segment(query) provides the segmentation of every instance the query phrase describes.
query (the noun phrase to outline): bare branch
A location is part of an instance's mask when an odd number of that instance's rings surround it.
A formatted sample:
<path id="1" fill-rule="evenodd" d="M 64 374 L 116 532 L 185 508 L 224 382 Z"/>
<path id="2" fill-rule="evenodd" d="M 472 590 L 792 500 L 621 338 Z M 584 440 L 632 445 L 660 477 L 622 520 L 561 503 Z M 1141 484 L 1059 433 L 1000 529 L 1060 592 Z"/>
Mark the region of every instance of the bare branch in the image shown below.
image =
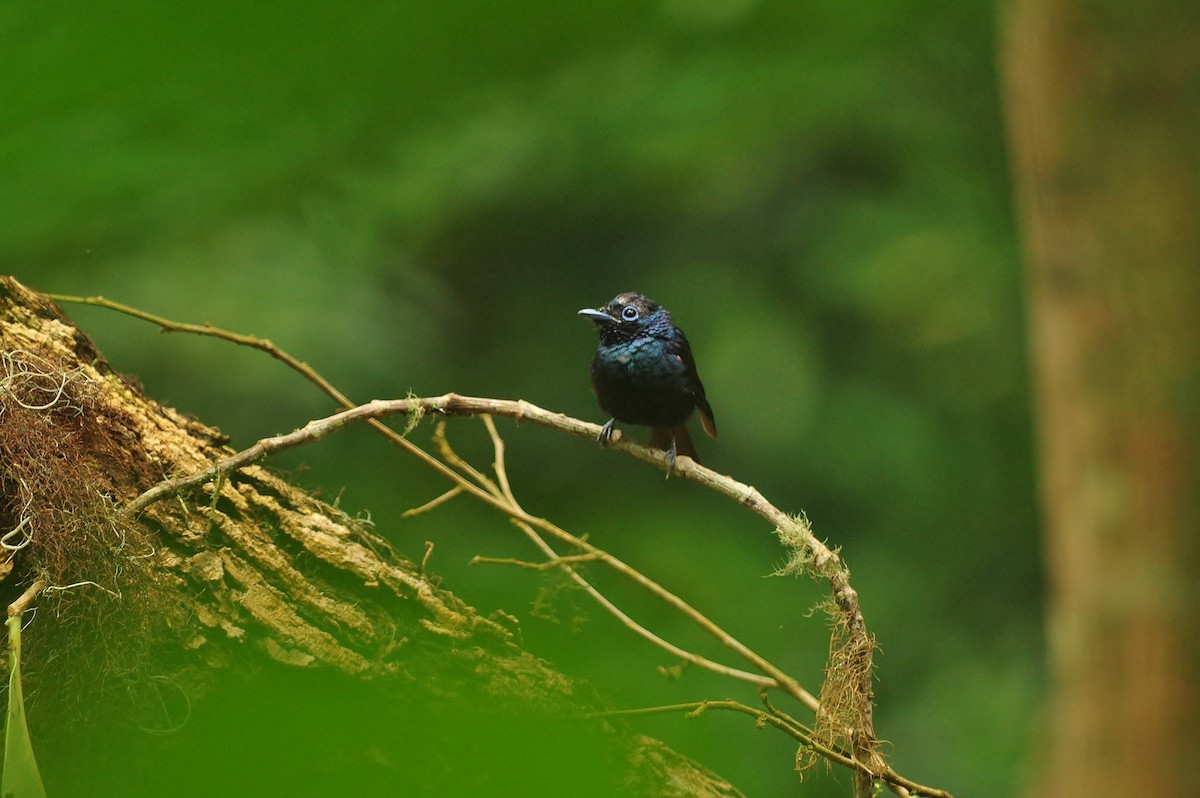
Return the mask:
<path id="1" fill-rule="evenodd" d="M 43 591 L 47 586 L 46 580 L 38 579 L 33 582 L 15 601 L 8 605 L 7 612 L 7 616 L 10 618 L 21 615 L 28 607 Z"/>
<path id="2" fill-rule="evenodd" d="M 503 469 L 503 446 L 490 417 L 501 416 L 528 421 L 580 437 L 594 440 L 601 427 L 523 402 L 449 394 L 436 397 L 379 400 L 356 406 L 313 369 L 266 340 L 220 330 L 210 325 L 191 325 L 170 321 L 100 297 L 90 298 L 55 296 L 58 300 L 103 306 L 156 324 L 165 331 L 180 331 L 216 337 L 264 351 L 298 371 L 346 409 L 342 412 L 314 421 L 291 433 L 262 439 L 252 446 L 197 473 L 161 482 L 124 508 L 129 515 L 136 515 L 154 502 L 208 482 L 284 449 L 315 441 L 348 424 L 363 421 L 471 495 L 511 517 L 547 556 L 621 619 L 622 615 L 546 544 L 540 533 L 562 540 L 618 571 L 684 613 L 761 671 L 764 676 L 728 669 L 722 672 L 766 686 L 778 687 L 817 713 L 817 735 L 831 751 L 844 739 L 853 751 L 856 796 L 870 795 L 872 777 L 884 780 L 894 791 L 903 792 L 906 782 L 889 768 L 877 749 L 872 720 L 872 654 L 875 642 L 868 632 L 847 569 L 836 553 L 814 536 L 806 519 L 789 516 L 767 501 L 755 488 L 713 471 L 685 457 L 677 459 L 674 472 L 738 502 L 772 524 L 781 541 L 793 552 L 787 572 L 803 571 L 828 581 L 836 610 L 833 649 L 830 654 L 830 670 L 840 669 L 842 679 L 826 678 L 820 703 L 786 674 L 737 641 L 696 610 L 622 562 L 549 522 L 526 513 L 515 500 Z M 403 437 L 424 414 L 447 416 L 483 415 L 496 450 L 496 483 L 453 454 L 441 434 L 440 459 Z M 665 470 L 669 467 L 664 453 L 625 440 L 618 430 L 607 447 Z M 404 413 L 409 419 L 404 435 L 385 425 L 380 419 Z M 627 626 L 670 651 L 671 646 L 628 619 Z M 682 651 L 685 660 L 716 669 L 726 668 Z M 453 491 L 410 513 L 424 511 L 455 495 Z M 917 785 L 920 794 L 942 795 L 946 793 Z"/>
<path id="3" fill-rule="evenodd" d="M 432 510 L 462 493 L 463 489 L 456 485 L 441 495 L 417 507 L 405 511 L 401 517 L 406 518 L 410 518 Z"/>

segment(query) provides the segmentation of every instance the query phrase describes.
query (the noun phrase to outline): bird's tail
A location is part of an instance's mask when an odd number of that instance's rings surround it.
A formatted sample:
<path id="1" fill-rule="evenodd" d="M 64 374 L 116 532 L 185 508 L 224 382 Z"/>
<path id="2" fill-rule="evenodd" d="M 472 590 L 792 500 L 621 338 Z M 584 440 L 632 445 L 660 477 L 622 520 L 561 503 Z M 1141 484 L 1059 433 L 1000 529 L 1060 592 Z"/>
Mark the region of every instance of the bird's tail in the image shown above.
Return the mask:
<path id="1" fill-rule="evenodd" d="M 656 427 L 652 428 L 649 446 L 670 452 L 674 440 L 676 455 L 686 455 L 700 465 L 696 450 L 685 425 L 680 425 L 673 427 Z"/>

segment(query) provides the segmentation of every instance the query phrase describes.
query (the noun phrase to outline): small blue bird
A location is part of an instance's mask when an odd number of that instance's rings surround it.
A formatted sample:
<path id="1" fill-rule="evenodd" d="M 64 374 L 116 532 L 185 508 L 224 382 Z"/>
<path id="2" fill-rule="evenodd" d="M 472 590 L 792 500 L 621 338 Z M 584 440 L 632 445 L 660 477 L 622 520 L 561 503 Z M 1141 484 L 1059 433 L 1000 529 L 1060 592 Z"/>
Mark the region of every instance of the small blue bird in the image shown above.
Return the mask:
<path id="1" fill-rule="evenodd" d="M 598 440 L 604 444 L 610 439 L 616 421 L 652 427 L 650 446 L 667 451 L 669 470 L 674 468 L 677 452 L 699 462 L 685 423 L 695 410 L 699 409 L 702 426 L 711 438 L 717 435 L 713 414 L 697 371 L 689 343 L 683 331 L 674 325 L 668 310 L 639 293 L 627 291 L 598 309 L 585 308 L 577 312 L 595 322 L 599 333 L 599 345 L 590 367 L 592 384 L 602 410 L 612 417 L 602 428 Z"/>

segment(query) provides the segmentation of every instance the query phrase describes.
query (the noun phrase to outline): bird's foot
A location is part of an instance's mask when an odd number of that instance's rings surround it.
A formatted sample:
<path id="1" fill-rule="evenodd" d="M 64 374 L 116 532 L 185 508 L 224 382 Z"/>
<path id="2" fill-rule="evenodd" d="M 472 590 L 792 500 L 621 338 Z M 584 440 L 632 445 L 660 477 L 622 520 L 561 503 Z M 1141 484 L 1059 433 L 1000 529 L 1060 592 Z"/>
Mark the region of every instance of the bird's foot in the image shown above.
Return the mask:
<path id="1" fill-rule="evenodd" d="M 615 418 L 612 418 L 603 425 L 597 439 L 602 445 L 606 445 L 609 443 L 615 428 Z"/>
<path id="2" fill-rule="evenodd" d="M 675 469 L 677 451 L 675 437 L 672 434 L 670 448 L 666 451 L 667 461 L 667 466 L 666 478 L 669 478 L 671 474 Z"/>

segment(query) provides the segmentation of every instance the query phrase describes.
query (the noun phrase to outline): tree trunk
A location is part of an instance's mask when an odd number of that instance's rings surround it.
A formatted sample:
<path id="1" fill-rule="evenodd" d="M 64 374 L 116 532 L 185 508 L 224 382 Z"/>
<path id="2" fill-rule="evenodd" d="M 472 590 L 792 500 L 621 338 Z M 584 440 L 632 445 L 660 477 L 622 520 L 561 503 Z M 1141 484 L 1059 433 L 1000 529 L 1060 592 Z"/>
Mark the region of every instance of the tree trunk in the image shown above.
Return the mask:
<path id="1" fill-rule="evenodd" d="M 50 751 L 69 726 L 95 730 L 170 726 L 178 718 L 164 717 L 163 681 L 195 700 L 220 693 L 225 684 L 256 670 L 324 672 L 363 683 L 373 696 L 365 703 L 394 725 L 417 703 L 446 704 L 446 714 L 470 717 L 446 737 L 445 747 L 407 769 L 396 794 L 455 794 L 439 777 L 456 778 L 461 785 L 495 785 L 475 751 L 453 749 L 471 733 L 480 746 L 504 745 L 512 730 L 499 723 L 492 739 L 478 739 L 487 715 L 537 717 L 549 737 L 578 734 L 579 746 L 611 749 L 580 754 L 581 767 L 589 757 L 611 770 L 612 751 L 623 761 L 611 782 L 632 795 L 738 795 L 731 786 L 657 742 L 576 719 L 593 701 L 587 689 L 520 648 L 505 622 L 482 617 L 399 555 L 372 529 L 260 467 L 248 467 L 185 495 L 157 502 L 132 518 L 121 507 L 166 477 L 195 472 L 230 453 L 218 431 L 153 401 L 111 368 L 54 304 L 8 277 L 0 280 L 0 531 L 8 532 L 0 558 L 0 589 L 9 603 L 36 581 L 47 585 L 27 619 L 25 673 L 33 689 L 28 710 L 35 735 Z M 544 772 L 510 775 L 521 795 L 567 794 Z M 50 785 L 64 760 L 38 755 Z M 536 757 L 541 740 L 512 740 L 513 750 Z M 137 794 L 134 785 L 114 785 L 122 794 Z M 584 784 L 569 793 L 602 794 Z M 308 735 L 330 733 L 318 725 Z"/>
<path id="2" fill-rule="evenodd" d="M 1160 797 L 1200 795 L 1200 646 L 1200 236 L 1200 5 L 1193 2 L 1079 2 L 1075 0 L 1013 0 L 1004 21 L 1003 67 L 1019 216 L 1027 255 L 1030 326 L 1046 536 L 1051 684 L 1044 763 L 1036 794 L 1056 798 L 1149 795 Z"/>

